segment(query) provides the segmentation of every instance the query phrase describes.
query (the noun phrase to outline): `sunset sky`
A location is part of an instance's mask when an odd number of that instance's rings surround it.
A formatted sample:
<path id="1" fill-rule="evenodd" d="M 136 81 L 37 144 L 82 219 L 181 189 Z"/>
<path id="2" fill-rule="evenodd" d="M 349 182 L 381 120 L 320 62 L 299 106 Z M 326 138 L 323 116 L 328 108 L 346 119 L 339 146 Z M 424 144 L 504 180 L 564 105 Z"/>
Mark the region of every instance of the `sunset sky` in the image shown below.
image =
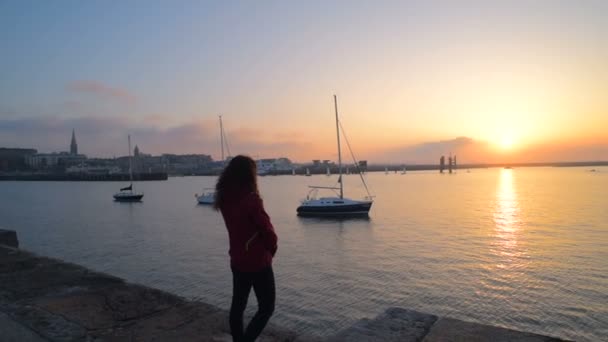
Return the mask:
<path id="1" fill-rule="evenodd" d="M 342 120 L 357 157 L 375 162 L 417 163 L 436 162 L 441 154 L 457 153 L 461 162 L 562 161 L 608 160 L 608 1 L 225 1 L 1 1 L 0 6 L 0 147 L 31 147 L 43 152 L 68 150 L 72 127 L 76 130 L 80 151 L 93 158 L 126 155 L 126 134 L 146 153 L 208 153 L 219 159 L 218 113 L 222 115 L 232 152 L 261 157 L 285 156 L 297 161 L 336 158 L 333 94 L 337 94 Z"/>

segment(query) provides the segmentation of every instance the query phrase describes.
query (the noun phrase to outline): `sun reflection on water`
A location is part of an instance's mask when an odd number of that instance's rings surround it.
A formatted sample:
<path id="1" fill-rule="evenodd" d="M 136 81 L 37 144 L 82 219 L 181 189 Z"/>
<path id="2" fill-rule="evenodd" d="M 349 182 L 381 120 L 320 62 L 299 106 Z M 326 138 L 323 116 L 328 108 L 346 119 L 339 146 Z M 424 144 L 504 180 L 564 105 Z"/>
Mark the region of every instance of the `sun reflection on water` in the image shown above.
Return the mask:
<path id="1" fill-rule="evenodd" d="M 500 177 L 497 190 L 493 216 L 495 225 L 494 232 L 493 252 L 498 260 L 496 267 L 504 269 L 521 267 L 518 263 L 518 259 L 524 255 L 524 252 L 518 244 L 519 237 L 521 236 L 522 224 L 520 217 L 520 204 L 518 200 L 514 179 L 513 170 L 509 169 L 503 169 L 500 173 Z"/>

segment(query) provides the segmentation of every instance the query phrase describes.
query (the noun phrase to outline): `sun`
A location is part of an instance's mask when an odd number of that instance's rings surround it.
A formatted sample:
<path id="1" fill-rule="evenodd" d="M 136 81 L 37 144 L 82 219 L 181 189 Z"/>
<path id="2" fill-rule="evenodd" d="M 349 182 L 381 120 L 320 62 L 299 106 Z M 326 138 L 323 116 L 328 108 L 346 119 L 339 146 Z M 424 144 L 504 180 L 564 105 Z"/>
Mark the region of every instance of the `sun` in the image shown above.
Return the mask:
<path id="1" fill-rule="evenodd" d="M 506 135 L 501 138 L 499 145 L 502 149 L 508 150 L 512 149 L 515 144 L 515 140 L 513 136 L 507 135 Z"/>

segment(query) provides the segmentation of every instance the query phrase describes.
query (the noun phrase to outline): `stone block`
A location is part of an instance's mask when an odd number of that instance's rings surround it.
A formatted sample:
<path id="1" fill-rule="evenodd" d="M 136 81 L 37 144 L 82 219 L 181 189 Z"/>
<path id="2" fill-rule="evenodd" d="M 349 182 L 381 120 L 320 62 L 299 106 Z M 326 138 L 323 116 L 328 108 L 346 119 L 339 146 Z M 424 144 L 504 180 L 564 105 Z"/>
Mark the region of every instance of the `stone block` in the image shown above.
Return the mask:
<path id="1" fill-rule="evenodd" d="M 416 311 L 399 308 L 390 308 L 373 319 L 363 319 L 357 322 L 352 326 L 338 333 L 336 336 L 329 339 L 331 341 L 352 341 L 367 342 L 378 341 L 413 342 L 420 341 L 428 332 L 433 324 L 437 320 L 437 316 L 421 313 Z"/>
<path id="2" fill-rule="evenodd" d="M 8 230 L 0 229 L 0 245 L 5 245 L 10 247 L 17 248 L 19 247 L 19 245 L 16 232 L 11 230 Z"/>
<path id="3" fill-rule="evenodd" d="M 448 318 L 440 318 L 433 326 L 428 334 L 422 342 L 486 342 L 557 342 L 562 340 L 550 337 L 498 327 L 474 323 Z"/>

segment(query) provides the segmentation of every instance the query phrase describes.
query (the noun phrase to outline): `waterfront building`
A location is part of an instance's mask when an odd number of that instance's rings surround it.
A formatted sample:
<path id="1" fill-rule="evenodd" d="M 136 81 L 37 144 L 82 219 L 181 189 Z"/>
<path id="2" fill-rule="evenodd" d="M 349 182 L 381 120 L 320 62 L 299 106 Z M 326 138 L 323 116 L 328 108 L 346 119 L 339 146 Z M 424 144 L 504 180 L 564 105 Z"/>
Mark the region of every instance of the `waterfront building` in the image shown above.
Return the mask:
<path id="1" fill-rule="evenodd" d="M 292 163 L 289 159 L 284 157 L 279 157 L 281 158 L 276 158 L 260 159 L 256 161 L 258 172 L 266 173 L 271 172 L 275 172 L 279 171 L 280 172 L 291 171 L 293 167 Z"/>
<path id="2" fill-rule="evenodd" d="M 53 168 L 59 166 L 69 166 L 78 164 L 83 163 L 87 159 L 86 155 L 78 154 L 73 154 L 66 152 L 61 152 L 57 153 L 55 152 L 53 153 L 38 154 L 27 155 L 25 161 L 28 166 L 34 169 L 42 169 Z"/>
<path id="3" fill-rule="evenodd" d="M 37 150 L 33 149 L 17 148 L 0 148 L 0 172 L 13 171 L 23 170 L 28 168 L 28 165 L 26 163 L 26 159 L 28 156 L 36 154 Z"/>

